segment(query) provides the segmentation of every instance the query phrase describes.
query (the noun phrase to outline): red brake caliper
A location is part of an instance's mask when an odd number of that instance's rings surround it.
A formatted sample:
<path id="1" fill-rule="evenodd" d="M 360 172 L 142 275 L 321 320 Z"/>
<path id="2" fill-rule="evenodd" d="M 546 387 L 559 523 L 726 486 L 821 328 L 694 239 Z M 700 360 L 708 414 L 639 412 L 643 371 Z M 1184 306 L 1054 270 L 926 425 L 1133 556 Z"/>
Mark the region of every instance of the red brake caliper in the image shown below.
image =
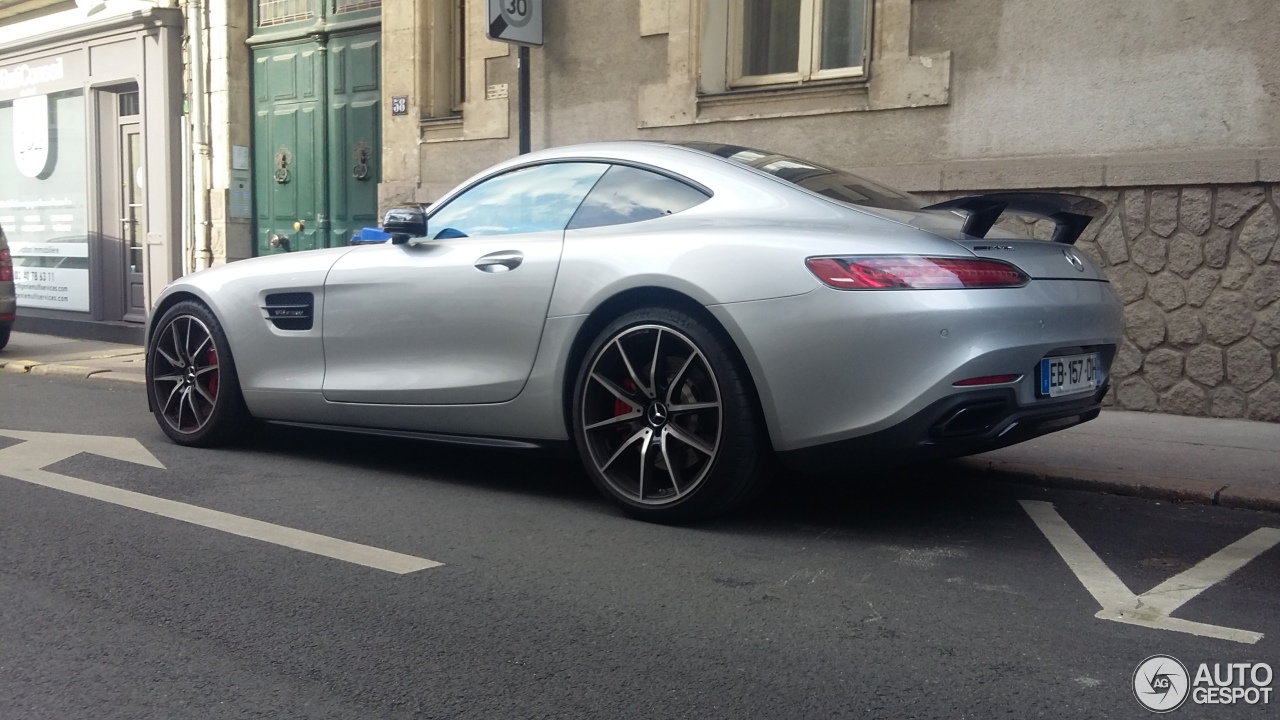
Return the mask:
<path id="1" fill-rule="evenodd" d="M 620 399 L 615 399 L 614 413 L 616 417 L 624 415 L 632 411 L 632 407 Z M 622 386 L 629 392 L 634 393 L 637 389 L 635 384 L 631 379 L 626 379 Z"/>
<path id="2" fill-rule="evenodd" d="M 209 373 L 208 388 L 210 395 L 215 398 L 217 397 L 218 385 L 218 380 L 219 370 L 214 370 Z M 209 366 L 216 365 L 218 361 L 215 347 L 211 345 L 206 354 L 206 361 Z"/>

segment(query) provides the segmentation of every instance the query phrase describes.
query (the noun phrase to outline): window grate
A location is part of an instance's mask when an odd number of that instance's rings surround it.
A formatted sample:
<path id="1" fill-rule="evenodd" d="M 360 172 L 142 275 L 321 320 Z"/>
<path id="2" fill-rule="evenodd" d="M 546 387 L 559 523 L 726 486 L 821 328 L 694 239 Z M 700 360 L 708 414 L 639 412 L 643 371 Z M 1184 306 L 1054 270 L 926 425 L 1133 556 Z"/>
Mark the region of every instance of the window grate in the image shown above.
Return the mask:
<path id="1" fill-rule="evenodd" d="M 140 111 L 139 91 L 132 91 L 118 94 L 118 108 L 120 117 L 126 117 L 137 116 Z"/>
<path id="2" fill-rule="evenodd" d="M 336 0 L 335 5 L 335 12 L 339 13 L 356 11 L 365 9 L 378 8 L 382 6 L 382 0 Z"/>
<path id="3" fill-rule="evenodd" d="M 310 0 L 258 0 L 258 25 L 263 27 L 277 25 L 312 17 Z"/>

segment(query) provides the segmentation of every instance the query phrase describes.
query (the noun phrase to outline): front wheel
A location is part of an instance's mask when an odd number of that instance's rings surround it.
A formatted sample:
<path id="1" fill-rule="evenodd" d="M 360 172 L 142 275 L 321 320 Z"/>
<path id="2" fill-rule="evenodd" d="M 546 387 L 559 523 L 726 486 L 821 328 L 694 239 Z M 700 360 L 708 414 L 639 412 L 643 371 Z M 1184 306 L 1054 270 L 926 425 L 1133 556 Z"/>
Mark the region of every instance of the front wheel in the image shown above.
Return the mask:
<path id="1" fill-rule="evenodd" d="M 591 346 L 578 373 L 573 404 L 575 438 L 586 469 L 597 487 L 635 518 L 660 522 L 683 522 L 712 516 L 735 508 L 758 491 L 768 477 L 770 448 L 745 371 L 725 340 L 701 320 L 677 309 L 650 308 L 629 312 L 606 327 Z"/>
<path id="2" fill-rule="evenodd" d="M 193 301 L 182 301 L 168 309 L 156 325 L 148 347 L 146 363 L 146 377 L 153 414 L 168 437 L 180 445 L 206 447 L 222 445 L 240 438 L 252 425 L 252 420 L 244 403 L 227 339 L 215 316 L 203 305 Z"/>

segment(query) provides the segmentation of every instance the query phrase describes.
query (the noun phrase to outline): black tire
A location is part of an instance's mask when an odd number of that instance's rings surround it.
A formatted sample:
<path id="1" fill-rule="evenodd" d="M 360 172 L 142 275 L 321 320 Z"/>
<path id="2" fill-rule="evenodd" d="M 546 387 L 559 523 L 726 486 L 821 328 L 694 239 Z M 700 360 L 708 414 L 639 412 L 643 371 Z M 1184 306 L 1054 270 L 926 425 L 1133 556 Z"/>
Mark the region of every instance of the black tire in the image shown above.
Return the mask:
<path id="1" fill-rule="evenodd" d="M 146 372 L 148 399 L 154 415 L 162 430 L 177 444 L 195 447 L 216 447 L 243 439 L 255 426 L 244 402 L 229 345 L 219 322 L 207 307 L 197 301 L 182 301 L 169 308 L 155 325 L 147 347 Z"/>
<path id="2" fill-rule="evenodd" d="M 5 326 L 0 328 L 0 350 L 3 350 L 7 345 L 10 339 L 11 333 L 11 326 Z"/>
<path id="3" fill-rule="evenodd" d="M 653 307 L 630 311 L 603 328 L 585 354 L 575 380 L 571 422 L 582 463 L 598 489 L 634 518 L 661 523 L 679 523 L 708 518 L 735 509 L 758 494 L 772 473 L 772 450 L 747 373 L 728 339 L 706 322 L 675 308 Z M 607 376 L 618 374 L 624 380 L 619 384 Z M 642 360 L 632 362 L 625 348 Z"/>

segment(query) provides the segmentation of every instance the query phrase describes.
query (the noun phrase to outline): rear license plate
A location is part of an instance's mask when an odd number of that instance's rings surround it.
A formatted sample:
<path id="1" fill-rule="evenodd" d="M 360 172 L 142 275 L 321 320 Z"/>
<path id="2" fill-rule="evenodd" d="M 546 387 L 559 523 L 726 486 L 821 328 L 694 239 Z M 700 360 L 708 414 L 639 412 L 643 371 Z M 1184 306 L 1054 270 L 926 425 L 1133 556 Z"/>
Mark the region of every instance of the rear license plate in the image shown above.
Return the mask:
<path id="1" fill-rule="evenodd" d="M 1090 354 L 1045 358 L 1040 362 L 1040 394 L 1049 397 L 1058 397 L 1096 390 L 1099 384 L 1101 375 L 1100 355 L 1096 353 Z"/>

